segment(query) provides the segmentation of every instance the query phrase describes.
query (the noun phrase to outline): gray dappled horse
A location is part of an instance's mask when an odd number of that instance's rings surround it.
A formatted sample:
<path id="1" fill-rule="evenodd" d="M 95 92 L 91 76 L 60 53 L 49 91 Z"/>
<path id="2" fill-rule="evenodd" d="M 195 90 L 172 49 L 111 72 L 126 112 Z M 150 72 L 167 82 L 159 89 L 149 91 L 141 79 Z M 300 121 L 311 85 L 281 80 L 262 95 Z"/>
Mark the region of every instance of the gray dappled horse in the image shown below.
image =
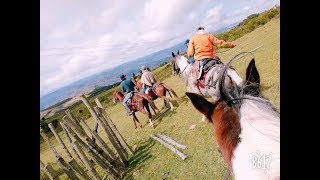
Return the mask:
<path id="1" fill-rule="evenodd" d="M 173 58 L 172 63 L 174 66 L 178 67 L 180 72 L 185 80 L 187 87 L 187 92 L 195 93 L 205 97 L 212 97 L 215 103 L 220 97 L 219 84 L 218 78 L 221 71 L 225 65 L 222 63 L 218 63 L 213 66 L 205 75 L 205 79 L 202 84 L 202 87 L 199 83 L 197 79 L 199 73 L 197 69 L 199 63 L 197 60 L 193 65 L 188 63 L 188 59 L 185 57 L 180 55 L 178 50 L 177 54 L 172 53 Z M 238 86 L 242 86 L 243 82 L 244 82 L 242 78 L 238 75 L 234 69 L 228 67 L 227 73 L 227 77 L 224 82 L 226 88 L 231 87 L 234 83 Z M 202 121 L 205 121 L 205 116 L 203 116 Z"/>

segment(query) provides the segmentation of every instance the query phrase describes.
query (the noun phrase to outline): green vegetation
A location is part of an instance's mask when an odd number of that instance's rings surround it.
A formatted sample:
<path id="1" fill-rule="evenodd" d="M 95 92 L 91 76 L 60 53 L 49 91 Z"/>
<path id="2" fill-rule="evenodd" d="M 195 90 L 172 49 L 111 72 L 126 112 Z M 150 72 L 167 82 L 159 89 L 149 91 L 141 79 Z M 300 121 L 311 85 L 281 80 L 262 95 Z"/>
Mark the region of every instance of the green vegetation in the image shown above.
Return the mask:
<path id="1" fill-rule="evenodd" d="M 251 32 L 255 29 L 265 24 L 275 17 L 279 17 L 280 13 L 280 6 L 277 6 L 265 12 L 258 14 L 253 14 L 249 16 L 244 20 L 240 23 L 239 23 L 237 27 L 233 29 L 223 33 L 218 34 L 217 37 L 217 38 L 222 39 L 226 41 L 231 41 L 235 40 L 244 35 Z"/>
<path id="2" fill-rule="evenodd" d="M 114 104 L 112 100 L 112 94 L 115 90 L 119 90 L 119 86 L 113 88 L 103 92 L 96 96 L 90 97 L 90 101 L 94 104 L 94 99 L 98 97 L 103 106 L 107 107 L 106 111 L 109 115 L 122 135 L 130 146 L 137 144 L 139 148 L 135 155 L 131 156 L 129 160 L 129 166 L 123 179 L 161 179 L 168 173 L 167 179 L 221 179 L 226 169 L 224 162 L 216 148 L 216 143 L 211 124 L 208 124 L 201 121 L 201 116 L 185 95 L 186 89 L 185 83 L 181 77 L 171 75 L 171 63 L 166 63 L 153 71 L 158 79 L 173 88 L 177 95 L 182 98 L 182 103 L 178 104 L 174 101 L 175 110 L 164 113 L 155 123 L 156 129 L 150 128 L 146 116 L 138 112 L 136 114 L 138 118 L 144 125 L 143 129 L 134 129 L 131 116 L 125 116 L 125 110 L 121 104 Z M 253 49 L 261 45 L 264 45 L 252 54 L 253 56 L 248 55 L 232 65 L 237 71 L 241 77 L 245 77 L 245 70 L 251 58 L 255 58 L 257 68 L 260 74 L 262 91 L 262 95 L 271 101 L 280 112 L 280 19 L 278 15 L 264 25 L 256 28 L 250 33 L 244 35 L 232 42 L 238 46 L 218 55 L 225 64 L 232 58 L 239 53 Z M 182 152 L 189 156 L 184 162 L 182 160 L 161 144 L 152 140 L 149 136 L 158 133 L 163 133 L 189 148 Z M 59 168 L 52 153 L 45 143 L 40 143 L 40 158 L 45 164 L 50 163 L 54 169 L 59 170 L 60 179 L 68 179 Z M 76 106 L 72 107 L 71 111 L 74 115 L 83 117 L 91 128 L 94 127 L 95 121 L 90 115 L 86 107 L 81 103 Z M 59 153 L 63 152 L 62 148 L 58 144 L 54 137 L 50 137 L 51 142 L 56 148 Z M 60 136 L 70 150 L 70 146 L 63 132 L 58 132 Z M 105 141 L 108 142 L 105 132 L 99 127 L 98 132 Z M 158 99 L 154 101 L 159 109 L 163 106 L 163 100 Z M 44 121 L 59 121 L 63 115 L 50 118 Z M 99 168 L 97 168 L 98 172 L 101 177 L 106 174 Z M 40 172 L 41 179 L 46 179 L 44 173 Z M 189 129 L 191 125 L 197 125 L 194 130 Z M 252 15 L 251 20 L 261 16 Z M 242 23 L 245 24 L 250 24 L 250 20 Z M 61 155 L 66 158 L 65 154 Z"/>

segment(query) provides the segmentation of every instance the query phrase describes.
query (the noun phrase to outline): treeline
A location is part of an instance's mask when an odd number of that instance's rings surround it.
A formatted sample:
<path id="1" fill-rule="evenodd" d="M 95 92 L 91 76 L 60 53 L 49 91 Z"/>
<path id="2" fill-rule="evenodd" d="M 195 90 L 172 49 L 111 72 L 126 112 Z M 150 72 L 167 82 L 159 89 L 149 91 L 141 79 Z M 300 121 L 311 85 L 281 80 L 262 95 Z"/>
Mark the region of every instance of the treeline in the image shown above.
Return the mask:
<path id="1" fill-rule="evenodd" d="M 261 26 L 262 26 L 268 22 L 272 19 L 279 16 L 280 14 L 280 6 L 276 6 L 271 9 L 267 11 L 260 13 L 253 14 L 249 16 L 244 20 L 238 24 L 235 28 L 226 32 L 216 35 L 217 38 L 222 39 L 226 41 L 232 41 L 243 36 L 244 35 L 251 32 L 255 29 Z"/>

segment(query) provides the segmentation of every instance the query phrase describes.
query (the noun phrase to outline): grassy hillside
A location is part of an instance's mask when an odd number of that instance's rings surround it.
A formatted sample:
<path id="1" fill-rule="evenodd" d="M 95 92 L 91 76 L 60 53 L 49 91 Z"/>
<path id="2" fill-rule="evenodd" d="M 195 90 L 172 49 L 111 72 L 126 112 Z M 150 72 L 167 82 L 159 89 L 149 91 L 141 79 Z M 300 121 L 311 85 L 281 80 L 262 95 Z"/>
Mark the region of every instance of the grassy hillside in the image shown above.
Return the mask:
<path id="1" fill-rule="evenodd" d="M 143 129 L 133 129 L 132 116 L 125 116 L 125 109 L 119 104 L 114 105 L 110 96 L 114 89 L 102 93 L 98 97 L 107 108 L 107 112 L 110 116 L 123 136 L 131 146 L 135 144 L 139 146 L 138 152 L 129 159 L 130 164 L 124 179 L 161 179 L 166 174 L 168 174 L 167 179 L 222 179 L 226 167 L 216 148 L 216 143 L 212 129 L 212 125 L 201 121 L 201 116 L 193 106 L 189 100 L 185 95 L 186 87 L 181 77 L 175 76 L 171 76 L 171 68 L 169 64 L 165 65 L 155 70 L 157 78 L 173 88 L 178 95 L 184 101 L 180 104 L 175 103 L 175 107 L 174 111 L 165 113 L 159 120 L 155 122 L 156 128 L 154 129 L 150 128 L 147 123 L 147 117 L 138 112 L 137 115 L 140 121 L 145 125 Z M 274 103 L 280 111 L 280 19 L 279 16 L 263 26 L 258 28 L 251 32 L 234 41 L 237 46 L 227 51 L 217 54 L 225 63 L 240 52 L 248 51 L 262 45 L 264 46 L 253 53 L 253 56 L 247 56 L 237 62 L 233 65 L 241 76 L 244 77 L 246 68 L 249 62 L 252 57 L 256 58 L 256 65 L 260 74 L 263 95 Z M 184 162 L 168 149 L 159 143 L 152 140 L 149 136 L 157 133 L 162 133 L 169 136 L 178 142 L 189 147 L 183 151 L 188 157 Z M 53 163 L 54 168 L 58 170 L 54 157 L 45 143 L 40 143 L 40 154 L 41 160 L 45 163 Z M 61 148 L 53 137 L 50 138 L 59 152 L 63 152 Z M 90 127 L 94 127 L 94 119 L 91 117 L 86 120 Z M 160 109 L 163 105 L 163 101 L 158 99 L 155 102 Z M 99 133 L 103 139 L 107 140 L 105 133 L 99 128 Z M 82 106 L 72 111 L 79 116 L 79 109 L 86 109 Z M 68 144 L 63 133 L 59 132 L 63 140 Z M 192 130 L 189 129 L 191 125 L 196 125 L 196 128 Z M 104 174 L 100 168 L 99 172 L 102 177 Z M 65 175 L 61 175 L 61 179 L 67 179 Z M 42 180 L 45 175 L 41 172 Z"/>

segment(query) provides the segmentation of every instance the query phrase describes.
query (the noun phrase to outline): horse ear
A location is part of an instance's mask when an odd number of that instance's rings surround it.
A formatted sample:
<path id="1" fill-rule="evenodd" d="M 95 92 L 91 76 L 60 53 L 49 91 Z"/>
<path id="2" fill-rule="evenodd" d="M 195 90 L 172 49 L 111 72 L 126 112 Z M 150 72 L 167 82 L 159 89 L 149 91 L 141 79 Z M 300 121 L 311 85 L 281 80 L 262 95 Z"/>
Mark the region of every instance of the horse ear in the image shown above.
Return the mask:
<path id="1" fill-rule="evenodd" d="M 255 65 L 255 62 L 254 57 L 250 62 L 246 70 L 246 81 L 250 83 L 257 83 L 259 86 L 260 82 L 260 78 L 259 73 Z"/>
<path id="2" fill-rule="evenodd" d="M 246 70 L 246 78 L 245 89 L 245 93 L 249 93 L 253 95 L 259 95 L 260 93 L 260 78 L 259 73 L 255 65 L 255 62 L 254 57 L 250 62 Z"/>
<path id="3" fill-rule="evenodd" d="M 172 56 L 175 57 L 175 55 L 172 51 Z"/>
<path id="4" fill-rule="evenodd" d="M 179 50 L 178 49 L 177 54 L 179 54 Z"/>
<path id="5" fill-rule="evenodd" d="M 194 106 L 198 111 L 204 115 L 211 121 L 211 114 L 209 113 L 212 113 L 214 108 L 214 105 L 208 101 L 203 97 L 197 94 L 193 93 L 186 92 L 186 94 L 189 98 Z"/>

